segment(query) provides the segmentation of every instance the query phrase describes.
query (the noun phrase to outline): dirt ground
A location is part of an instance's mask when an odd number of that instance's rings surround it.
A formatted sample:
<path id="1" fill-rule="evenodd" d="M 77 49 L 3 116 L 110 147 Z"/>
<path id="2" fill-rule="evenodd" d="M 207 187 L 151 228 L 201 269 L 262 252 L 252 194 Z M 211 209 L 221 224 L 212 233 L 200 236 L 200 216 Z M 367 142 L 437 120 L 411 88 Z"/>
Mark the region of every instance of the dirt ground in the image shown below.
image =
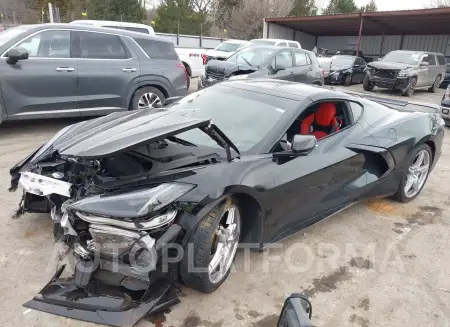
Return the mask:
<path id="1" fill-rule="evenodd" d="M 285 297 L 294 292 L 303 292 L 309 296 L 313 305 L 313 322 L 315 326 L 333 327 L 344 326 L 368 327 L 373 326 L 450 326 L 450 237 L 449 232 L 450 182 L 450 138 L 446 137 L 443 147 L 443 155 L 418 198 L 405 205 L 382 199 L 359 204 L 311 227 L 262 253 L 238 252 L 233 271 L 226 282 L 213 294 L 206 295 L 184 288 L 181 294 L 181 303 L 161 315 L 144 318 L 137 326 L 212 327 L 243 326 L 258 327 L 275 327 Z M 29 214 L 17 220 L 10 219 L 19 202 L 20 194 L 7 192 L 10 167 L 46 141 L 59 129 L 77 120 L 54 120 L 7 123 L 0 126 L 0 218 L 2 225 L 0 232 L 0 326 L 8 327 L 19 326 L 47 327 L 58 326 L 95 326 L 91 324 L 23 308 L 22 304 L 38 293 L 54 272 L 47 269 L 53 246 L 51 221 L 47 215 Z M 443 93 L 441 89 L 437 95 L 419 90 L 413 100 L 438 103 Z M 361 90 L 359 85 L 351 88 Z"/>

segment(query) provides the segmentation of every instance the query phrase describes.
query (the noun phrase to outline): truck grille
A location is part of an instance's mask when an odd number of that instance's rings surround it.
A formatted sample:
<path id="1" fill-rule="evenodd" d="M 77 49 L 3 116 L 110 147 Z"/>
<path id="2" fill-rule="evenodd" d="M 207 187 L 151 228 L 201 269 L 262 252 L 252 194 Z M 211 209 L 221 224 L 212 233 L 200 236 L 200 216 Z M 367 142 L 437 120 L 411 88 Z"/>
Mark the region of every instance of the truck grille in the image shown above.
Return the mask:
<path id="1" fill-rule="evenodd" d="M 383 78 L 389 79 L 396 78 L 398 71 L 396 70 L 388 70 L 378 69 L 374 69 L 372 74 L 374 77 Z"/>

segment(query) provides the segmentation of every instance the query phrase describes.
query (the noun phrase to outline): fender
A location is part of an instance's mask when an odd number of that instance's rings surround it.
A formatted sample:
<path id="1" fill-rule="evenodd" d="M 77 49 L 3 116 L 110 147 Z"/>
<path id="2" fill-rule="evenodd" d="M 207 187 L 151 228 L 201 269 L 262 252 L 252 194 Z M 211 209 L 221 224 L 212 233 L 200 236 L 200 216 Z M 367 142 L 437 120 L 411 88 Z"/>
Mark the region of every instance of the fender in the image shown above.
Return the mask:
<path id="1" fill-rule="evenodd" d="M 163 89 L 163 94 L 168 97 L 171 97 L 174 92 L 173 88 L 170 83 L 165 77 L 159 76 L 141 76 L 140 81 L 133 86 L 130 90 L 127 97 L 127 103 L 130 104 L 131 102 L 132 97 L 136 91 L 138 89 L 144 86 L 158 86 Z"/>

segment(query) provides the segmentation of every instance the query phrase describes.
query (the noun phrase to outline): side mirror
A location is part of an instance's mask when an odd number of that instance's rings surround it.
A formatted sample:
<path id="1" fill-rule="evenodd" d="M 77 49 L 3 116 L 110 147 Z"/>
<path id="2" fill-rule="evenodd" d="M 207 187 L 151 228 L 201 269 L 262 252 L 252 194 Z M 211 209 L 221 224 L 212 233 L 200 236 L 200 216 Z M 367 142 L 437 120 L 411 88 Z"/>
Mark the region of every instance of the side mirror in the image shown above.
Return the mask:
<path id="1" fill-rule="evenodd" d="M 421 62 L 420 65 L 421 67 L 425 67 L 429 66 L 429 63 L 427 62 Z"/>
<path id="2" fill-rule="evenodd" d="M 311 135 L 301 135 L 299 134 L 294 136 L 292 143 L 291 148 L 294 153 L 303 154 L 303 155 L 308 154 L 313 151 L 317 144 L 317 140 L 315 136 Z"/>
<path id="3" fill-rule="evenodd" d="M 277 325 L 277 327 L 312 327 L 311 317 L 312 311 L 312 307 L 310 301 L 304 296 L 300 294 L 293 294 L 285 300 Z"/>
<path id="4" fill-rule="evenodd" d="M 8 64 L 15 64 L 20 60 L 24 60 L 29 58 L 29 54 L 28 50 L 24 48 L 18 47 L 19 48 L 14 48 L 8 51 L 7 55 L 8 59 L 7 60 Z"/>

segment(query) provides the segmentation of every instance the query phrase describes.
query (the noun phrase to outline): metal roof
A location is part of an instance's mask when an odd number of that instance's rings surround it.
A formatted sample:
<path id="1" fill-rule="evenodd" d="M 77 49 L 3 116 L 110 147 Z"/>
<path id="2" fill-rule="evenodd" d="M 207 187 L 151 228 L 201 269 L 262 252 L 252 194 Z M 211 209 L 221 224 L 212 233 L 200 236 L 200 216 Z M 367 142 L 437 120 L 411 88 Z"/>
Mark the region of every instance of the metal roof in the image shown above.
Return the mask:
<path id="1" fill-rule="evenodd" d="M 358 35 L 360 24 L 360 20 L 363 19 L 363 35 L 379 35 L 383 34 L 390 35 L 428 35 L 449 34 L 450 30 L 450 8 L 436 8 L 432 9 L 394 11 L 369 12 L 350 14 L 327 15 L 311 16 L 289 17 L 265 18 L 266 22 L 274 23 L 315 36 L 337 36 Z"/>

